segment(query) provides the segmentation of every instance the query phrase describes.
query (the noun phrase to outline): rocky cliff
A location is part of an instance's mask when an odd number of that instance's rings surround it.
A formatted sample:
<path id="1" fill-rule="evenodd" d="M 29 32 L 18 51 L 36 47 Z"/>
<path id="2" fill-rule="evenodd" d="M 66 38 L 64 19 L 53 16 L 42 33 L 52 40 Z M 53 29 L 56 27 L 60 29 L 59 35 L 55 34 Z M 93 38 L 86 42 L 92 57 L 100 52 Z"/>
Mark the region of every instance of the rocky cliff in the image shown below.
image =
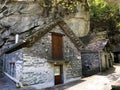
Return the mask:
<path id="1" fill-rule="evenodd" d="M 0 8 L 0 47 L 7 47 L 7 46 L 15 43 L 15 35 L 18 34 L 19 34 L 19 40 L 22 40 L 29 36 L 33 33 L 39 29 L 36 28 L 40 27 L 44 27 L 45 24 L 49 22 L 47 21 L 51 19 L 55 19 L 53 14 L 50 15 L 46 17 L 44 17 L 43 12 L 44 12 L 44 8 L 38 3 L 34 1 L 28 2 L 30 1 L 24 2 L 26 1 L 17 2 L 19 1 L 13 1 L 15 2 L 2 3 L 1 1 Z M 66 16 L 63 18 L 65 21 L 73 31 L 76 35 L 76 36 L 81 37 L 87 35 L 87 34 L 89 31 L 89 13 L 82 5 L 78 5 L 77 8 L 77 12 L 68 16 Z"/>

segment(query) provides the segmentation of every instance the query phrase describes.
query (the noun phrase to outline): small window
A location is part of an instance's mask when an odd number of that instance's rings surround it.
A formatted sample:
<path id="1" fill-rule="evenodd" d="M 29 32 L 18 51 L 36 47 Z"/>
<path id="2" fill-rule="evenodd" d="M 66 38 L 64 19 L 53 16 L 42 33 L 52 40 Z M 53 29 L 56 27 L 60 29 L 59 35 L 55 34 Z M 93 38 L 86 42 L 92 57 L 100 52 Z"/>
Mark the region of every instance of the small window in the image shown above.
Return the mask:
<path id="1" fill-rule="evenodd" d="M 60 75 L 60 67 L 59 66 L 55 66 L 54 69 L 54 74 L 55 76 Z"/>
<path id="2" fill-rule="evenodd" d="M 15 62 L 10 62 L 10 75 L 13 77 L 15 77 Z"/>

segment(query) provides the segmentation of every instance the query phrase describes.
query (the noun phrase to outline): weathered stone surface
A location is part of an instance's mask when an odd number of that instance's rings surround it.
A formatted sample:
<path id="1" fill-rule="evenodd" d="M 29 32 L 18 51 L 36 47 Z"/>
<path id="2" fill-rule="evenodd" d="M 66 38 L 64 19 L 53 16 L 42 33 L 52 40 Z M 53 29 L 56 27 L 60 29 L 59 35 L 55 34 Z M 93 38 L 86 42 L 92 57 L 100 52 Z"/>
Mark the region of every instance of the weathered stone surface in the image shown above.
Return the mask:
<path id="1" fill-rule="evenodd" d="M 22 76 L 22 72 L 23 60 L 23 56 L 22 58 L 23 51 L 21 50 L 20 50 L 13 52 L 14 53 L 4 55 L 4 59 L 3 57 L 4 60 L 3 65 L 4 63 L 4 67 L 3 67 L 5 72 L 6 72 L 12 76 L 19 80 L 21 80 Z M 13 67 L 11 64 L 11 63 L 15 63 Z"/>
<path id="2" fill-rule="evenodd" d="M 2 39 L 0 35 L 0 45 L 1 47 L 4 43 L 3 39 Z"/>
<path id="3" fill-rule="evenodd" d="M 102 58 L 99 57 L 99 53 L 95 52 L 83 52 L 81 53 L 82 63 L 82 72 L 84 76 L 89 76 L 99 72 L 100 70 L 100 62 L 101 64 L 100 59 Z"/>
<path id="4" fill-rule="evenodd" d="M 71 41 L 69 37 L 57 26 L 53 29 L 53 30 L 44 35 L 43 37 L 38 39 L 31 47 L 25 48 L 22 49 L 6 55 L 6 59 L 4 63 L 6 62 L 6 67 L 5 69 L 7 73 L 11 74 L 11 71 L 10 62 L 15 62 L 15 66 L 14 70 L 15 72 L 13 77 L 17 78 L 19 80 L 25 85 L 31 85 L 40 84 L 38 85 L 42 88 L 53 86 L 54 86 L 54 63 L 50 63 L 49 61 L 51 60 L 55 61 L 52 58 L 52 41 L 51 32 L 59 33 L 65 35 L 61 38 L 63 38 L 63 59 L 61 63 L 61 59 L 57 64 L 62 64 L 63 66 L 64 71 L 63 72 L 63 79 L 64 77 L 63 83 L 67 83 L 67 82 L 75 80 L 79 78 L 79 80 L 82 75 L 81 60 L 81 55 L 77 48 L 75 46 Z"/>
<path id="5" fill-rule="evenodd" d="M 40 14 L 42 10 L 38 10 L 40 9 L 40 6 L 36 3 L 37 4 L 33 3 L 30 4 L 28 3 L 29 4 L 25 3 L 27 4 L 21 3 L 13 3 L 9 5 L 8 4 L 8 9 L 12 11 L 9 12 L 13 12 L 13 9 L 15 9 L 15 13 L 12 14 L 12 15 L 5 17 L 0 20 L 0 24 L 2 24 L 2 26 L 10 27 L 7 29 L 10 30 L 11 33 L 21 33 L 26 31 L 35 26 L 41 25 L 43 24 L 43 20 L 41 18 L 40 20 L 40 15 L 38 14 Z"/>
<path id="6" fill-rule="evenodd" d="M 2 76 L 3 72 L 3 60 L 1 56 L 0 57 L 0 78 Z"/>
<path id="7" fill-rule="evenodd" d="M 63 44 L 63 60 L 56 63 L 58 64 L 62 64 L 64 69 L 63 74 L 63 83 L 67 83 L 67 82 L 75 80 L 81 77 L 81 70 L 82 72 L 81 63 L 81 56 L 80 51 L 77 50 L 82 47 L 76 48 L 76 47 L 74 43 L 76 42 L 78 46 L 82 46 L 79 40 L 79 38 L 75 38 L 75 36 L 79 36 L 77 37 L 83 36 L 87 34 L 89 30 L 89 19 L 88 12 L 84 11 L 83 7 L 78 6 L 78 11 L 80 12 L 76 13 L 73 17 L 66 18 L 66 16 L 64 19 L 68 25 L 73 31 L 73 32 L 68 32 L 67 37 L 66 34 L 67 30 L 62 30 L 58 27 L 55 27 L 52 31 L 51 28 L 54 24 L 57 24 L 57 22 L 52 22 L 53 19 L 49 19 L 54 17 L 50 16 L 46 18 L 42 16 L 43 8 L 42 8 L 36 3 L 30 2 L 32 3 L 24 2 L 13 2 L 15 3 L 10 3 L 6 5 L 5 12 L 1 13 L 0 16 L 0 27 L 2 31 L 0 32 L 1 36 L 1 47 L 4 41 L 5 42 L 4 46 L 1 48 L 11 48 L 13 44 L 14 46 L 15 40 L 15 35 L 17 32 L 20 36 L 19 37 L 19 41 L 24 40 L 34 33 L 40 30 L 46 28 L 46 31 L 41 31 L 37 37 L 38 37 L 38 39 L 28 47 L 22 49 L 14 52 L 6 54 L 6 58 L 4 62 L 4 65 L 6 62 L 5 68 L 6 72 L 12 76 L 19 80 L 25 85 L 29 85 L 38 84 L 41 88 L 45 87 L 54 86 L 54 63 L 48 62 L 51 60 L 55 61 L 52 58 L 52 42 L 51 33 L 49 32 L 54 32 L 63 34 Z M 29 42 L 33 40 L 35 38 L 30 38 Z M 13 67 L 13 62 L 15 63 L 15 67 Z M 39 36 L 39 35 L 45 35 L 40 37 Z M 10 64 L 12 61 L 12 67 L 11 64 Z M 75 35 L 73 35 L 74 31 Z"/>
<path id="8" fill-rule="evenodd" d="M 102 40 L 94 42 L 88 44 L 85 49 L 87 50 L 94 51 L 102 51 L 105 47 L 106 43 L 107 45 L 108 40 L 106 39 L 107 40 Z"/>
<path id="9" fill-rule="evenodd" d="M 104 51 L 99 52 L 85 51 L 81 53 L 82 65 L 82 72 L 84 76 L 89 76 L 97 73 L 101 71 L 104 71 L 108 69 L 113 66 L 113 57 L 112 53 L 109 53 L 103 50 Z"/>
<path id="10" fill-rule="evenodd" d="M 20 39 L 22 40 L 29 36 L 32 32 L 34 28 L 35 30 L 37 26 L 41 27 L 44 26 L 45 23 L 47 23 L 47 18 L 49 21 L 49 17 L 53 17 L 51 14 L 50 16 L 45 18 L 42 16 L 43 10 L 43 9 L 38 3 L 34 2 L 13 2 L 11 3 L 5 4 L 5 8 L 4 9 L 0 15 L 0 27 L 2 30 L 2 32 L 0 32 L 1 36 L 1 39 L 7 40 L 7 42 L 5 41 L 1 41 L 0 39 L 0 43 L 1 47 L 4 43 L 10 43 L 8 44 L 14 43 L 15 35 L 17 33 L 21 34 L 20 35 Z M 79 37 L 84 36 L 88 33 L 89 29 L 89 15 L 88 11 L 85 11 L 83 7 L 79 6 L 77 7 L 78 11 L 75 15 L 69 17 L 69 16 L 64 18 L 64 19 L 75 34 L 75 35 Z"/>
<path id="11" fill-rule="evenodd" d="M 89 30 L 89 24 L 90 26 L 89 22 L 90 24 L 89 17 L 89 12 L 88 11 L 84 11 L 84 8 L 80 5 L 78 5 L 77 8 L 78 12 L 74 15 L 76 16 L 72 16 L 71 18 L 65 18 L 65 20 L 69 26 L 73 31 L 76 35 L 76 36 L 81 37 L 86 36 L 88 34 Z"/>
<path id="12" fill-rule="evenodd" d="M 6 7 L 4 11 L 0 13 L 0 26 L 1 26 L 0 28 L 2 29 L 0 33 L 1 35 L 1 39 L 5 39 L 3 40 L 7 39 L 7 42 L 5 41 L 7 43 L 9 43 L 9 41 L 16 40 L 11 38 L 15 37 L 16 32 L 17 33 L 21 34 L 19 33 L 25 33 L 27 31 L 31 31 L 30 29 L 43 24 L 44 22 L 43 18 L 41 18 L 41 15 L 40 17 L 42 10 L 42 8 L 40 7 L 38 3 L 36 3 L 30 2 L 32 3 L 26 2 L 11 2 L 13 3 L 6 4 L 6 6 L 4 7 Z M 3 43 L 0 39 L 1 45 L 3 45 Z M 3 12 L 8 11 L 5 13 Z M 41 10 L 39 10 L 40 8 L 41 8 Z M 21 35 L 20 37 L 22 37 Z"/>
<path id="13" fill-rule="evenodd" d="M 24 58 L 24 68 L 27 68 L 26 71 L 29 71 L 28 67 L 29 68 L 30 66 L 30 71 L 32 70 L 36 70 L 32 72 L 32 73 L 37 71 L 38 72 L 36 69 L 35 68 L 39 67 L 39 72 L 43 73 L 40 68 L 44 68 L 43 67 L 47 69 L 46 64 L 51 65 L 46 61 L 52 60 L 52 45 L 51 47 L 52 42 L 51 37 L 51 33 L 48 33 L 43 37 L 30 48 L 27 49 L 26 47 L 25 52 L 28 55 L 27 58 Z M 81 57 L 79 51 L 75 48 L 74 44 L 72 44 L 70 40 L 67 36 L 63 36 L 64 47 L 63 49 L 64 60 L 67 61 L 65 60 L 69 61 L 69 63 L 65 65 L 65 73 L 66 73 L 64 78 L 65 78 L 64 82 L 66 82 L 70 80 L 71 79 L 76 78 L 81 76 Z M 54 28 L 51 32 L 53 32 L 60 33 L 65 35 L 63 31 L 58 27 Z M 31 84 L 33 83 L 37 83 L 39 82 L 40 84 L 40 81 L 36 82 L 33 82 L 35 78 L 34 77 L 32 78 L 31 76 L 31 80 L 27 80 L 26 83 L 30 84 L 30 83 L 27 82 L 30 81 L 31 81 Z M 51 74 L 52 76 L 48 78 L 54 77 L 53 74 L 53 73 Z M 33 74 L 36 75 L 36 79 L 37 78 L 37 74 Z M 23 79 L 25 80 L 28 78 Z M 51 80 L 53 81 L 54 78 Z M 52 70 L 54 69 L 52 68 L 51 68 Z M 48 82 L 43 82 L 46 83 Z M 63 62 L 62 64 L 64 64 Z"/>

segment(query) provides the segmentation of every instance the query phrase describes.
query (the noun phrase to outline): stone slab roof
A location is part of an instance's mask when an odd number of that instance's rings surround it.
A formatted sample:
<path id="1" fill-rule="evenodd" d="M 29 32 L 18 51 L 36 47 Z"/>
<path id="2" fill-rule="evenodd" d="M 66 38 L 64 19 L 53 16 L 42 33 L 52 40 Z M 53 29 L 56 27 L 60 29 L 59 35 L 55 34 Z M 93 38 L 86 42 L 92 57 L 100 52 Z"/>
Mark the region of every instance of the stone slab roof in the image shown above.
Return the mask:
<path id="1" fill-rule="evenodd" d="M 103 40 L 97 41 L 96 41 L 88 44 L 85 48 L 85 50 L 94 51 L 102 51 L 106 45 L 108 41 L 108 39 Z"/>
<path id="2" fill-rule="evenodd" d="M 98 52 L 103 50 L 108 42 L 107 36 L 107 32 L 106 31 L 102 31 L 100 32 L 89 32 L 89 33 L 87 36 L 80 38 L 84 43 L 85 45 L 84 51 L 83 49 L 82 52 Z"/>

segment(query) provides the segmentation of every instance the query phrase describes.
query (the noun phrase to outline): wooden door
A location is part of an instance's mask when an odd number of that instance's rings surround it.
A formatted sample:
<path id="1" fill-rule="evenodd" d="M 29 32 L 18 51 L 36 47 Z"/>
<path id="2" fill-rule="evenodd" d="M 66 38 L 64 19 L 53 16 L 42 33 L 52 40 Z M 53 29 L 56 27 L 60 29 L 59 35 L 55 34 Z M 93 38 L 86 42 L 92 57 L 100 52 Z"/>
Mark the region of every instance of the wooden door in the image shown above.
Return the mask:
<path id="1" fill-rule="evenodd" d="M 54 71 L 55 81 L 55 85 L 62 84 L 62 78 L 63 70 L 62 65 L 55 65 L 54 67 Z"/>
<path id="2" fill-rule="evenodd" d="M 53 33 L 52 34 L 52 55 L 53 59 L 62 59 L 63 57 L 63 43 L 62 36 L 64 35 Z"/>

